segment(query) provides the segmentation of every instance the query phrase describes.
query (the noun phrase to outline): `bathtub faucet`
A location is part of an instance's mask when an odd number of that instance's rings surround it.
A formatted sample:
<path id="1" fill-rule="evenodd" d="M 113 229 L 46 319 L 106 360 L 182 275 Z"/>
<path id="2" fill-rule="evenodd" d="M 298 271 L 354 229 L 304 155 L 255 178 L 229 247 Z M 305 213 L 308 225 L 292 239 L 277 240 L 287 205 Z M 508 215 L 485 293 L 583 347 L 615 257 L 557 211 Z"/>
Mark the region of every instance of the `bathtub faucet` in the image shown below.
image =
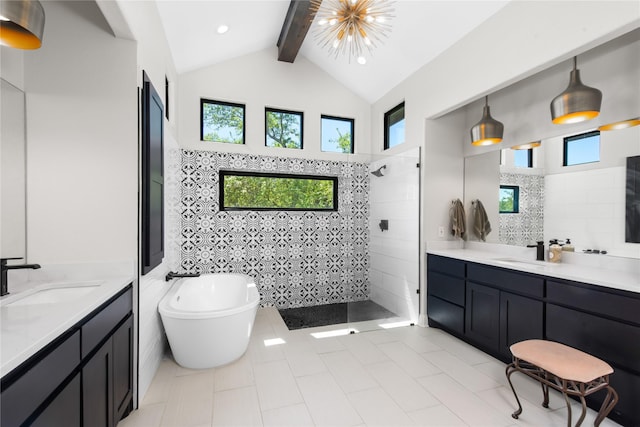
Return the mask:
<path id="1" fill-rule="evenodd" d="M 175 278 L 195 277 L 199 277 L 201 273 L 185 273 L 181 274 L 174 272 L 170 271 L 166 276 L 164 280 L 169 281 Z"/>

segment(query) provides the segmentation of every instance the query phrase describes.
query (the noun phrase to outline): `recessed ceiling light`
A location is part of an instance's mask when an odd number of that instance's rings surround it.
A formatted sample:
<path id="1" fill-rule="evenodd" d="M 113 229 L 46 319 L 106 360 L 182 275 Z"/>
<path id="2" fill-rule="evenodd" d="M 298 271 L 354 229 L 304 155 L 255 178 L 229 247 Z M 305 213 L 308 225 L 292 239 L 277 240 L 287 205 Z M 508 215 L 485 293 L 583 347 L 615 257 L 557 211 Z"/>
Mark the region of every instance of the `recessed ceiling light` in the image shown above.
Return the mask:
<path id="1" fill-rule="evenodd" d="M 360 56 L 357 58 L 357 62 L 361 65 L 365 65 L 367 61 L 365 57 L 364 56 Z"/>
<path id="2" fill-rule="evenodd" d="M 219 34 L 223 34 L 226 33 L 229 29 L 229 27 L 228 26 L 223 24 L 224 25 L 220 25 L 217 29 L 217 33 Z"/>

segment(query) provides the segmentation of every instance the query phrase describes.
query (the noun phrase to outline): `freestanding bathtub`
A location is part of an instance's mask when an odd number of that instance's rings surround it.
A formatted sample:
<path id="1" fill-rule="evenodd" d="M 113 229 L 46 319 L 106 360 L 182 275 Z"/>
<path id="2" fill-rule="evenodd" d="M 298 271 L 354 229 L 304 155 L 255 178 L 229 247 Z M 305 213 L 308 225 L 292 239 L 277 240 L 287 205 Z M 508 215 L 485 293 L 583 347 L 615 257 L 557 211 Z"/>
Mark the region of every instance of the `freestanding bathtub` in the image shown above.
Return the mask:
<path id="1" fill-rule="evenodd" d="M 242 356 L 247 349 L 260 297 L 254 281 L 250 276 L 239 274 L 207 274 L 199 277 L 179 279 L 160 302 L 158 307 L 173 355 L 177 363 L 186 368 L 201 369 L 219 366 L 232 362 Z"/>

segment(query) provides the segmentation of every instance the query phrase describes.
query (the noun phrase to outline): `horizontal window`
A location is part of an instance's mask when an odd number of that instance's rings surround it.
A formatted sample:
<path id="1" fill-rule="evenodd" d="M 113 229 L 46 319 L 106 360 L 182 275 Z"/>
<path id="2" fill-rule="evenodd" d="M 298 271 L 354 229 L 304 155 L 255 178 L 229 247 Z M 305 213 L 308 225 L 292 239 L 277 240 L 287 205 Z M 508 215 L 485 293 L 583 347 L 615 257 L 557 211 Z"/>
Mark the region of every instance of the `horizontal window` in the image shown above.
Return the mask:
<path id="1" fill-rule="evenodd" d="M 298 211 L 338 211 L 338 177 L 324 177 L 318 176 L 229 171 L 220 171 L 219 175 L 220 195 L 220 210 L 275 210 Z"/>

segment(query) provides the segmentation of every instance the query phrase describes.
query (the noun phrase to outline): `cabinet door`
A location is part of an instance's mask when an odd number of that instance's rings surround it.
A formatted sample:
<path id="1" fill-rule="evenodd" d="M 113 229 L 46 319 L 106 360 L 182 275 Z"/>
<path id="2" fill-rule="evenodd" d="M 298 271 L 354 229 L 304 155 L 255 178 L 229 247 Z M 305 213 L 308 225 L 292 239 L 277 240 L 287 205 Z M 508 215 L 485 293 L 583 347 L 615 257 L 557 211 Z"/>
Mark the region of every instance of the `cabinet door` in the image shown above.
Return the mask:
<path id="1" fill-rule="evenodd" d="M 114 419 L 117 423 L 130 409 L 130 403 L 132 402 L 133 378 L 133 362 L 132 358 L 133 350 L 133 318 L 131 315 L 126 322 L 118 328 L 112 337 L 113 347 L 113 390 L 114 412 Z"/>
<path id="2" fill-rule="evenodd" d="M 113 372 L 112 347 L 112 341 L 110 338 L 91 358 L 82 370 L 83 402 L 82 401 L 83 413 L 83 425 L 94 427 L 110 427 L 114 426 L 113 417 Z"/>
<path id="3" fill-rule="evenodd" d="M 38 417 L 32 422 L 31 427 L 81 427 L 80 388 L 80 375 L 77 373 L 73 379 L 54 399 Z"/>
<path id="4" fill-rule="evenodd" d="M 484 286 L 471 282 L 467 282 L 466 291 L 465 326 L 465 336 L 477 344 L 494 353 L 498 351 L 499 343 L 499 307 L 500 299 L 498 290 Z"/>
<path id="5" fill-rule="evenodd" d="M 543 303 L 533 299 L 516 295 L 506 292 L 500 292 L 500 354 L 509 360 L 512 357 L 509 346 L 517 342 L 529 339 L 543 339 Z"/>

